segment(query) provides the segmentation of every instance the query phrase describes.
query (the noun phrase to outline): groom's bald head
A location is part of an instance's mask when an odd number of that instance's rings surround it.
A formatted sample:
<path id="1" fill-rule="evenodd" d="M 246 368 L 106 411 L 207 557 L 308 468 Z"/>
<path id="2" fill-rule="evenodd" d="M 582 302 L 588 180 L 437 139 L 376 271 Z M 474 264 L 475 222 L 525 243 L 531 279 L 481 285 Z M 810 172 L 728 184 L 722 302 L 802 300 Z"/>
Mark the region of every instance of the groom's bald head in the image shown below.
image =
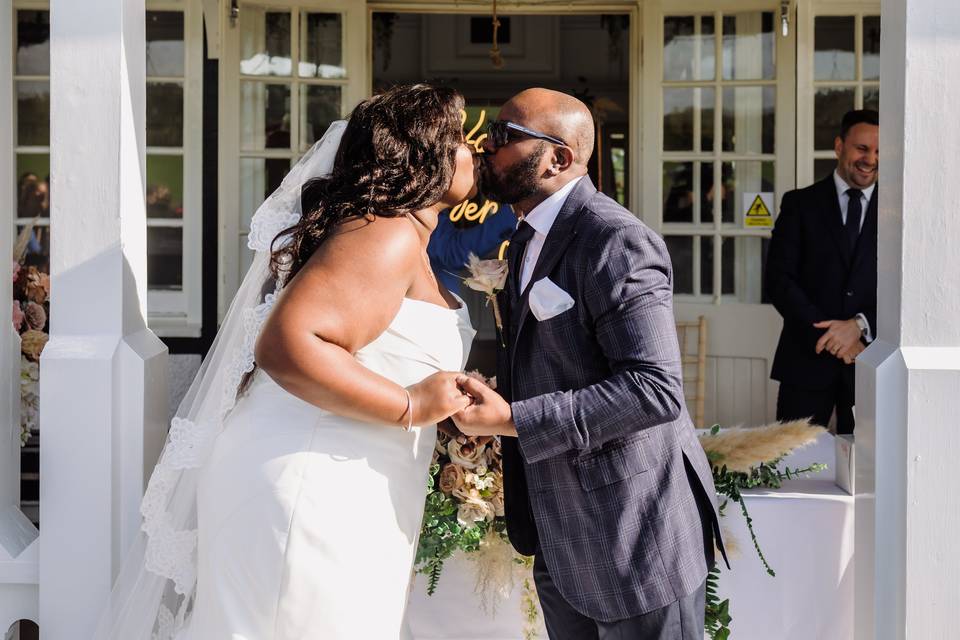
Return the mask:
<path id="1" fill-rule="evenodd" d="M 543 88 L 530 88 L 519 93 L 502 106 L 499 117 L 564 140 L 574 152 L 574 165 L 585 169 L 594 149 L 594 124 L 590 110 L 582 101 L 568 94 Z"/>

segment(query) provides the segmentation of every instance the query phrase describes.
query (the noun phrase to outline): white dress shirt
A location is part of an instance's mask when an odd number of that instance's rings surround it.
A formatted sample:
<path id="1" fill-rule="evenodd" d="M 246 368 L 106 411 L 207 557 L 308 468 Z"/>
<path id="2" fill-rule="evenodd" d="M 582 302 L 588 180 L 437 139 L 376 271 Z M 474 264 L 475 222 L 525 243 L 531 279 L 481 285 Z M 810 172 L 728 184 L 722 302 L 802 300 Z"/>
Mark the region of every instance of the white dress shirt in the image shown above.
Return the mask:
<path id="1" fill-rule="evenodd" d="M 535 233 L 527 243 L 521 268 L 520 281 L 520 291 L 523 292 L 527 288 L 547 236 L 567 198 L 573 189 L 583 177 L 582 176 L 571 181 L 536 206 L 523 218 L 533 229 Z"/>
<path id="2" fill-rule="evenodd" d="M 846 226 L 847 214 L 851 195 L 847 195 L 847 190 L 851 188 L 839 175 L 835 169 L 833 175 L 835 184 L 837 191 L 837 196 L 842 218 L 842 224 Z M 868 207 L 877 183 L 875 183 L 861 191 L 861 207 L 860 230 L 862 231 Z M 864 336 L 865 341 L 869 343 L 873 341 L 872 328 L 864 314 L 858 312 L 857 317 L 861 317 L 866 325 L 866 332 Z"/>
<path id="3" fill-rule="evenodd" d="M 846 224 L 850 196 L 846 192 L 851 188 L 838 174 L 835 169 L 833 174 L 835 186 L 837 190 L 839 207 L 840 207 L 843 225 Z M 862 231 L 867 211 L 876 183 L 875 183 L 861 191 L 861 207 L 860 230 Z"/>

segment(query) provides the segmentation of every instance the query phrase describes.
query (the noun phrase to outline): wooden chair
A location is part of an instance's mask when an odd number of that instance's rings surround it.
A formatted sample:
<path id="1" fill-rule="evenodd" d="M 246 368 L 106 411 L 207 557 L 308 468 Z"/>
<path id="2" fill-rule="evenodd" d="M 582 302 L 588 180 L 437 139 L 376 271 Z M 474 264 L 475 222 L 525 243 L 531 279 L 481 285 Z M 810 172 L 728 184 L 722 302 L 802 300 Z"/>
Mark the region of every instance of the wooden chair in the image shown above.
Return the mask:
<path id="1" fill-rule="evenodd" d="M 706 317 L 701 315 L 697 321 L 684 321 L 676 323 L 678 339 L 680 350 L 683 375 L 684 392 L 695 427 L 704 428 L 705 410 L 706 365 L 707 349 L 707 322 Z"/>

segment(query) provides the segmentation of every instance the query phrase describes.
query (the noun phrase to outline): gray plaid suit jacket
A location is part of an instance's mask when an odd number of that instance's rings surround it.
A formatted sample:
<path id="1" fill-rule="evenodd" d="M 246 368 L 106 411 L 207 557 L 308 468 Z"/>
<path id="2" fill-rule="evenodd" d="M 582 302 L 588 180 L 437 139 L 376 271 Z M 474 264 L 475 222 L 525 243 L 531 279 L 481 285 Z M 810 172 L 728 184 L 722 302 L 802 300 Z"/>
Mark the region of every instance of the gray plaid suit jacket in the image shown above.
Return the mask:
<path id="1" fill-rule="evenodd" d="M 498 391 L 511 403 L 519 438 L 503 438 L 505 497 L 508 531 L 514 547 L 525 555 L 542 554 L 554 583 L 571 606 L 592 619 L 609 622 L 633 617 L 667 605 L 701 587 L 708 571 L 703 526 L 720 541 L 712 473 L 685 408 L 680 360 L 672 306 L 672 269 L 664 241 L 627 210 L 599 192 L 585 176 L 569 195 L 549 233 L 527 289 L 546 276 L 572 296 L 575 307 L 540 323 L 529 310 L 526 293 L 518 298 L 513 276 L 498 301 L 504 313 L 506 346 L 498 351 Z M 516 251 L 510 252 L 511 269 L 519 269 Z"/>

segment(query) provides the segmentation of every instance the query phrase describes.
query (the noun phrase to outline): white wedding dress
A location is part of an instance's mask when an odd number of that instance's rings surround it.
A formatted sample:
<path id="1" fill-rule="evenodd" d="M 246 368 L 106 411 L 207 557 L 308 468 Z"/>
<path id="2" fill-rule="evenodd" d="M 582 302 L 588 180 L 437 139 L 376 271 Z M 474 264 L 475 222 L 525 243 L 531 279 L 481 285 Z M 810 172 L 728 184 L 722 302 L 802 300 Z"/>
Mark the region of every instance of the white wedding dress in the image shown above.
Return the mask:
<path id="1" fill-rule="evenodd" d="M 250 388 L 228 415 L 198 478 L 197 592 L 192 614 L 180 638 L 195 640 L 356 640 L 391 640 L 403 637 L 403 618 L 419 534 L 436 431 L 435 425 L 422 425 L 408 432 L 396 427 L 369 424 L 330 414 L 286 392 L 261 370 L 257 370 Z M 474 333 L 465 304 L 456 310 L 405 297 L 388 330 L 356 354 L 358 362 L 405 387 L 435 372 L 463 370 Z"/>

